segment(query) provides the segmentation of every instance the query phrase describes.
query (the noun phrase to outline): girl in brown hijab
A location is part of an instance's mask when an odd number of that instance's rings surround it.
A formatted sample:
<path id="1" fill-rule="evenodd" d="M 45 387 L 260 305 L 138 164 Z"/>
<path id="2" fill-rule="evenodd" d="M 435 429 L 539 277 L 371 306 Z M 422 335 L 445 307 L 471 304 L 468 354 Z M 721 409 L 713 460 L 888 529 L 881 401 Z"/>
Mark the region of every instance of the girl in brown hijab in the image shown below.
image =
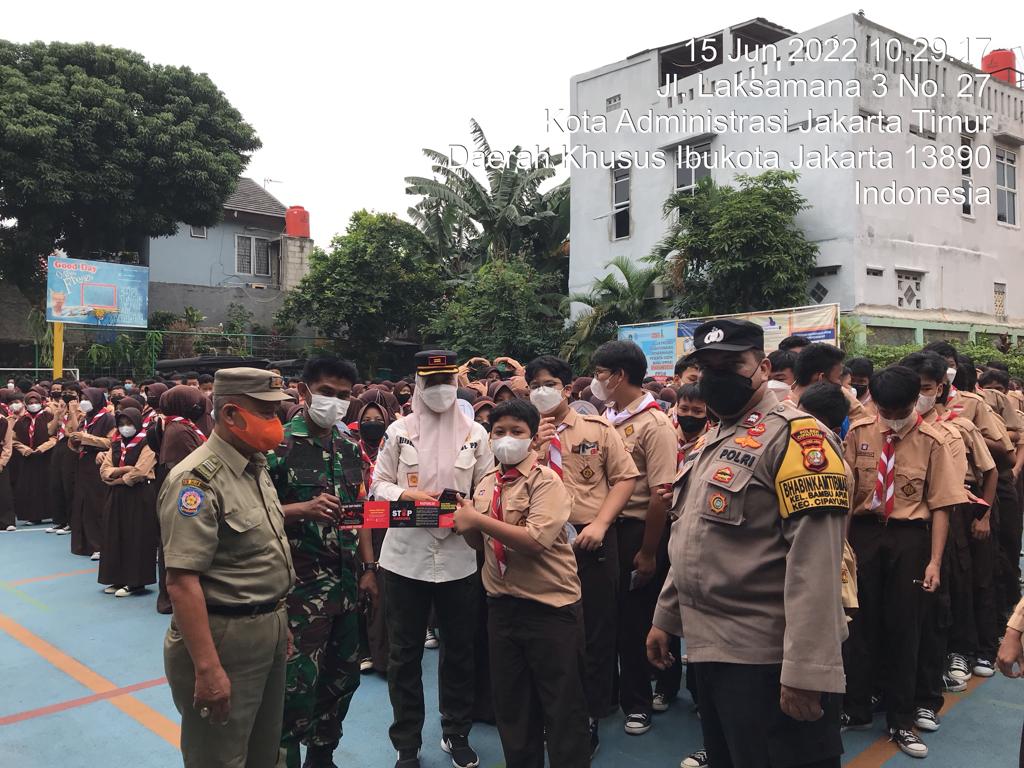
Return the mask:
<path id="1" fill-rule="evenodd" d="M 43 405 L 47 395 L 34 387 L 25 396 L 23 413 L 13 424 L 13 448 L 17 465 L 16 482 L 13 488 L 14 507 L 19 518 L 34 524 L 52 516 L 50 501 L 50 450 L 56 445 L 57 439 L 49 434 L 49 424 L 53 417 L 52 412 Z"/>
<path id="2" fill-rule="evenodd" d="M 13 497 L 9 467 L 13 451 L 13 428 L 5 416 L 0 415 L 0 531 L 8 531 L 12 532 L 16 530 Z"/>
<path id="3" fill-rule="evenodd" d="M 142 411 L 144 428 L 148 429 L 152 420 L 158 415 L 158 411 L 160 400 L 165 392 L 169 389 L 167 385 L 158 382 L 142 386 L 142 394 L 145 399 L 145 406 Z"/>
<path id="4" fill-rule="evenodd" d="M 89 387 L 82 390 L 78 430 L 69 436 L 69 446 L 78 452 L 74 495 L 70 517 L 72 554 L 91 556 L 93 560 L 99 560 L 104 529 L 103 518 L 108 490 L 99 475 L 100 455 L 110 449 L 110 437 L 116 426 L 115 418 L 107 409 L 105 390 Z"/>
<path id="5" fill-rule="evenodd" d="M 139 594 L 156 581 L 154 560 L 159 534 L 156 512 L 155 455 L 147 444 L 142 414 L 138 409 L 128 407 L 116 415 L 117 428 L 109 450 L 103 453 L 99 470 L 101 479 L 109 488 L 106 507 L 103 553 L 99 568 L 98 582 L 107 586 L 104 593 L 124 597 Z"/>

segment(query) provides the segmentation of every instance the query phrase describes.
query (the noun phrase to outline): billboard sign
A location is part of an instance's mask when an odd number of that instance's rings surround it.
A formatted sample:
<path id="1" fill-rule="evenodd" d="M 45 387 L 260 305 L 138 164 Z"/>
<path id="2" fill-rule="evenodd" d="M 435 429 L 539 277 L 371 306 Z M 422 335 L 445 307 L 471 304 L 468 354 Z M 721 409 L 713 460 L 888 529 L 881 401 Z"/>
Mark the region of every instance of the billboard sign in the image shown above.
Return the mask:
<path id="1" fill-rule="evenodd" d="M 148 292 L 149 268 L 116 263 L 79 260 L 52 255 L 48 258 L 46 319 L 50 322 L 109 327 L 146 328 L 148 320 Z"/>

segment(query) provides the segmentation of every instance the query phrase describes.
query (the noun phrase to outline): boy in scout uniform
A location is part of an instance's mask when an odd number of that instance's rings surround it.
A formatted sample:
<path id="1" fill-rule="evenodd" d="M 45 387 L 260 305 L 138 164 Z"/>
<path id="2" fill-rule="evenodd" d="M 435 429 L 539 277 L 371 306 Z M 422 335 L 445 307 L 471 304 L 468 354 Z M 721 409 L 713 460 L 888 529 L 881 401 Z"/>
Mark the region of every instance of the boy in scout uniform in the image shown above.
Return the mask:
<path id="1" fill-rule="evenodd" d="M 569 521 L 578 533 L 573 545 L 582 592 L 582 605 L 586 642 L 586 673 L 584 681 L 590 718 L 591 755 L 598 749 L 598 722 L 613 706 L 613 695 L 619 588 L 619 557 L 616 532 L 611 529 L 632 494 L 639 474 L 617 431 L 602 417 L 579 414 L 568 406 L 573 375 L 568 363 L 554 356 L 541 356 L 525 367 L 531 402 L 543 416 L 536 446 L 542 462 L 561 477 L 572 500 Z"/>
<path id="2" fill-rule="evenodd" d="M 545 741 L 551 767 L 586 768 L 590 763 L 587 704 L 583 686 L 584 662 L 580 583 L 566 525 L 571 513 L 571 499 L 554 469 L 542 465 L 531 447 L 541 418 L 533 405 L 520 399 L 498 404 L 490 415 L 492 449 L 499 463 L 480 483 L 471 501 L 463 499 L 456 514 L 456 527 L 469 544 L 484 553 L 483 583 L 488 599 L 488 631 L 495 714 L 507 768 L 536 768 L 544 765 Z"/>
<path id="3" fill-rule="evenodd" d="M 174 615 L 164 643 L 165 671 L 176 707 L 182 716 L 181 747 L 185 768 L 271 768 L 277 764 L 282 724 L 288 632 L 284 599 L 293 584 L 294 574 L 282 510 L 262 454 L 281 442 L 282 428 L 276 417 L 277 405 L 290 397 L 283 392 L 281 378 L 259 369 L 237 368 L 217 371 L 214 394 L 216 426 L 210 439 L 172 469 L 161 489 L 158 506 L 169 594 Z"/>
<path id="4" fill-rule="evenodd" d="M 358 446 L 341 435 L 336 424 L 347 410 L 352 388 L 359 378 L 354 364 L 333 357 L 313 358 L 306 363 L 298 390 L 304 406 L 284 427 L 284 441 L 267 456 L 268 466 L 283 507 L 297 582 L 286 602 L 295 651 L 288 661 L 282 747 L 282 768 L 300 768 L 299 743 L 308 744 L 304 768 L 332 768 L 332 756 L 342 736 L 342 723 L 359 682 L 358 647 L 357 581 L 368 592 L 375 591 L 375 565 L 369 530 L 341 531 L 337 527 L 340 504 L 358 500 L 362 481 L 362 460 Z"/>
<path id="5" fill-rule="evenodd" d="M 639 472 L 633 493 L 621 514 L 617 526 L 620 583 L 618 628 L 619 702 L 625 717 L 625 732 L 631 735 L 641 735 L 650 730 L 652 710 L 651 669 L 646 657 L 645 640 L 668 566 L 667 550 L 666 504 L 656 489 L 671 484 L 676 474 L 677 441 L 674 428 L 651 394 L 641 388 L 647 369 L 646 357 L 638 345 L 629 341 L 612 341 L 599 346 L 590 361 L 595 372 L 590 391 L 608 404 L 605 417 L 619 433 Z"/>
<path id="6" fill-rule="evenodd" d="M 850 502 L 849 486 L 838 440 L 814 418 L 779 400 L 767 387 L 771 370 L 763 349 L 763 329 L 754 323 L 722 319 L 703 324 L 694 331 L 695 352 L 702 367 L 701 390 L 709 409 L 720 417 L 680 472 L 673 511 L 676 515 L 669 546 L 671 565 L 647 643 L 650 660 L 661 669 L 671 665 L 670 636 L 685 633 L 689 662 L 695 669 L 707 761 L 711 766 L 764 765 L 839 766 L 842 749 L 839 718 L 844 679 L 841 645 L 847 633 L 840 586 L 845 521 Z"/>
<path id="7" fill-rule="evenodd" d="M 869 729 L 872 718 L 871 698 L 879 668 L 887 671 L 882 681 L 890 736 L 900 749 L 912 757 L 926 757 L 929 749 L 915 734 L 915 695 L 921 632 L 929 600 L 938 588 L 951 507 L 969 501 L 963 486 L 964 468 L 956 466 L 951 448 L 952 434 L 925 422 L 917 411 L 922 380 L 915 370 L 893 365 L 874 375 L 868 385 L 879 415 L 852 423 L 846 442 L 846 458 L 855 470 L 854 513 L 848 538 L 857 556 L 859 609 L 851 623 L 850 638 L 845 647 L 848 681 L 845 709 L 847 728 Z"/>
<path id="8" fill-rule="evenodd" d="M 443 738 L 441 745 L 456 768 L 474 768 L 480 761 L 468 742 L 474 696 L 474 639 L 477 627 L 476 605 L 478 600 L 476 552 L 450 529 L 407 528 L 387 530 L 379 563 L 385 571 L 385 610 L 389 641 L 388 683 L 394 718 L 389 734 L 398 754 L 396 768 L 418 768 L 424 712 L 421 663 L 428 620 L 433 605 L 439 628 L 442 653 L 438 671 Z M 448 488 L 470 498 L 483 476 L 494 468 L 486 429 L 462 413 L 456 404 L 458 366 L 453 352 L 436 350 L 418 353 L 412 414 L 390 425 L 379 450 L 371 495 L 378 500 L 434 501 Z"/>

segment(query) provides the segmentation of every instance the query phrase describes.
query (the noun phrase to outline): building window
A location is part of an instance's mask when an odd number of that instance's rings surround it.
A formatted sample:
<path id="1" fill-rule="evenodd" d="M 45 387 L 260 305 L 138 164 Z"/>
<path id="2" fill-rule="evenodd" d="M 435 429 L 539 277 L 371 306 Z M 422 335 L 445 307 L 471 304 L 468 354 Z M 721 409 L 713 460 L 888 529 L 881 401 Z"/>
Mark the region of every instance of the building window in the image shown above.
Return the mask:
<path id="1" fill-rule="evenodd" d="M 1013 225 L 1017 225 L 1016 204 L 1016 153 L 1000 147 L 996 147 L 997 221 Z"/>
<path id="2" fill-rule="evenodd" d="M 630 169 L 626 167 L 612 168 L 613 240 L 628 238 L 630 234 Z"/>
<path id="3" fill-rule="evenodd" d="M 828 294 L 827 288 L 819 281 L 810 291 L 810 295 L 814 300 L 815 302 L 820 304 Z"/>
<path id="4" fill-rule="evenodd" d="M 897 282 L 897 306 L 903 308 L 921 309 L 922 305 L 922 287 L 923 273 L 897 270 L 896 274 Z"/>
<path id="5" fill-rule="evenodd" d="M 1005 306 L 1006 292 L 1006 283 L 994 283 L 994 315 L 1001 320 L 1006 318 L 1006 310 Z"/>
<path id="6" fill-rule="evenodd" d="M 254 257 L 254 275 L 269 277 L 271 273 L 270 266 L 270 245 L 268 239 L 255 238 Z"/>
<path id="7" fill-rule="evenodd" d="M 960 150 L 959 163 L 961 171 L 961 183 L 964 193 L 964 199 L 962 205 L 962 214 L 966 216 L 972 216 L 972 208 L 973 188 L 971 176 L 971 163 L 973 155 L 973 141 L 971 137 L 965 135 L 961 135 L 960 140 Z"/>
<path id="8" fill-rule="evenodd" d="M 208 230 L 206 226 L 198 226 L 192 225 L 190 228 L 190 236 L 194 238 L 198 238 L 205 239 L 208 237 Z"/>
<path id="9" fill-rule="evenodd" d="M 240 274 L 252 274 L 252 238 L 245 236 L 236 236 L 236 272 Z"/>
<path id="10" fill-rule="evenodd" d="M 675 179 L 675 188 L 677 192 L 688 191 L 693 192 L 700 181 L 710 176 L 708 157 L 710 150 L 710 143 L 691 146 L 684 145 L 678 146 Z"/>
<path id="11" fill-rule="evenodd" d="M 264 238 L 260 238 L 238 235 L 236 239 L 236 273 L 241 274 L 270 277 L 270 241 Z"/>
<path id="12" fill-rule="evenodd" d="M 621 107 L 621 94 L 616 94 L 616 95 L 606 98 L 606 112 L 611 112 L 616 110 Z"/>
<path id="13" fill-rule="evenodd" d="M 876 277 L 882 277 L 884 273 L 884 270 L 880 268 L 868 267 L 867 266 L 866 271 L 867 276 Z"/>

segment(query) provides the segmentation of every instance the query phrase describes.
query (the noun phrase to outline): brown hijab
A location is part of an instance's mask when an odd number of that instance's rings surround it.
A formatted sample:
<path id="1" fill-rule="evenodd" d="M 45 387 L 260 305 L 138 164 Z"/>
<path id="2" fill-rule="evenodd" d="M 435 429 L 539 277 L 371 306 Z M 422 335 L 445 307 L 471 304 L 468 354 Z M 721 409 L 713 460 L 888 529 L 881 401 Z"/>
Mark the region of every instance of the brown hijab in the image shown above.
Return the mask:
<path id="1" fill-rule="evenodd" d="M 184 385 L 176 385 L 162 393 L 158 403 L 159 408 L 165 417 L 159 459 L 162 464 L 174 465 L 181 461 L 202 444 L 211 433 L 202 427 L 206 426 L 212 431 L 212 421 L 209 416 L 209 402 L 205 395 L 198 389 Z M 188 421 L 172 421 L 172 417 L 180 417 Z M 150 391 L 156 386 L 164 385 L 150 385 Z M 202 436 L 196 433 L 197 429 L 202 432 Z"/>

